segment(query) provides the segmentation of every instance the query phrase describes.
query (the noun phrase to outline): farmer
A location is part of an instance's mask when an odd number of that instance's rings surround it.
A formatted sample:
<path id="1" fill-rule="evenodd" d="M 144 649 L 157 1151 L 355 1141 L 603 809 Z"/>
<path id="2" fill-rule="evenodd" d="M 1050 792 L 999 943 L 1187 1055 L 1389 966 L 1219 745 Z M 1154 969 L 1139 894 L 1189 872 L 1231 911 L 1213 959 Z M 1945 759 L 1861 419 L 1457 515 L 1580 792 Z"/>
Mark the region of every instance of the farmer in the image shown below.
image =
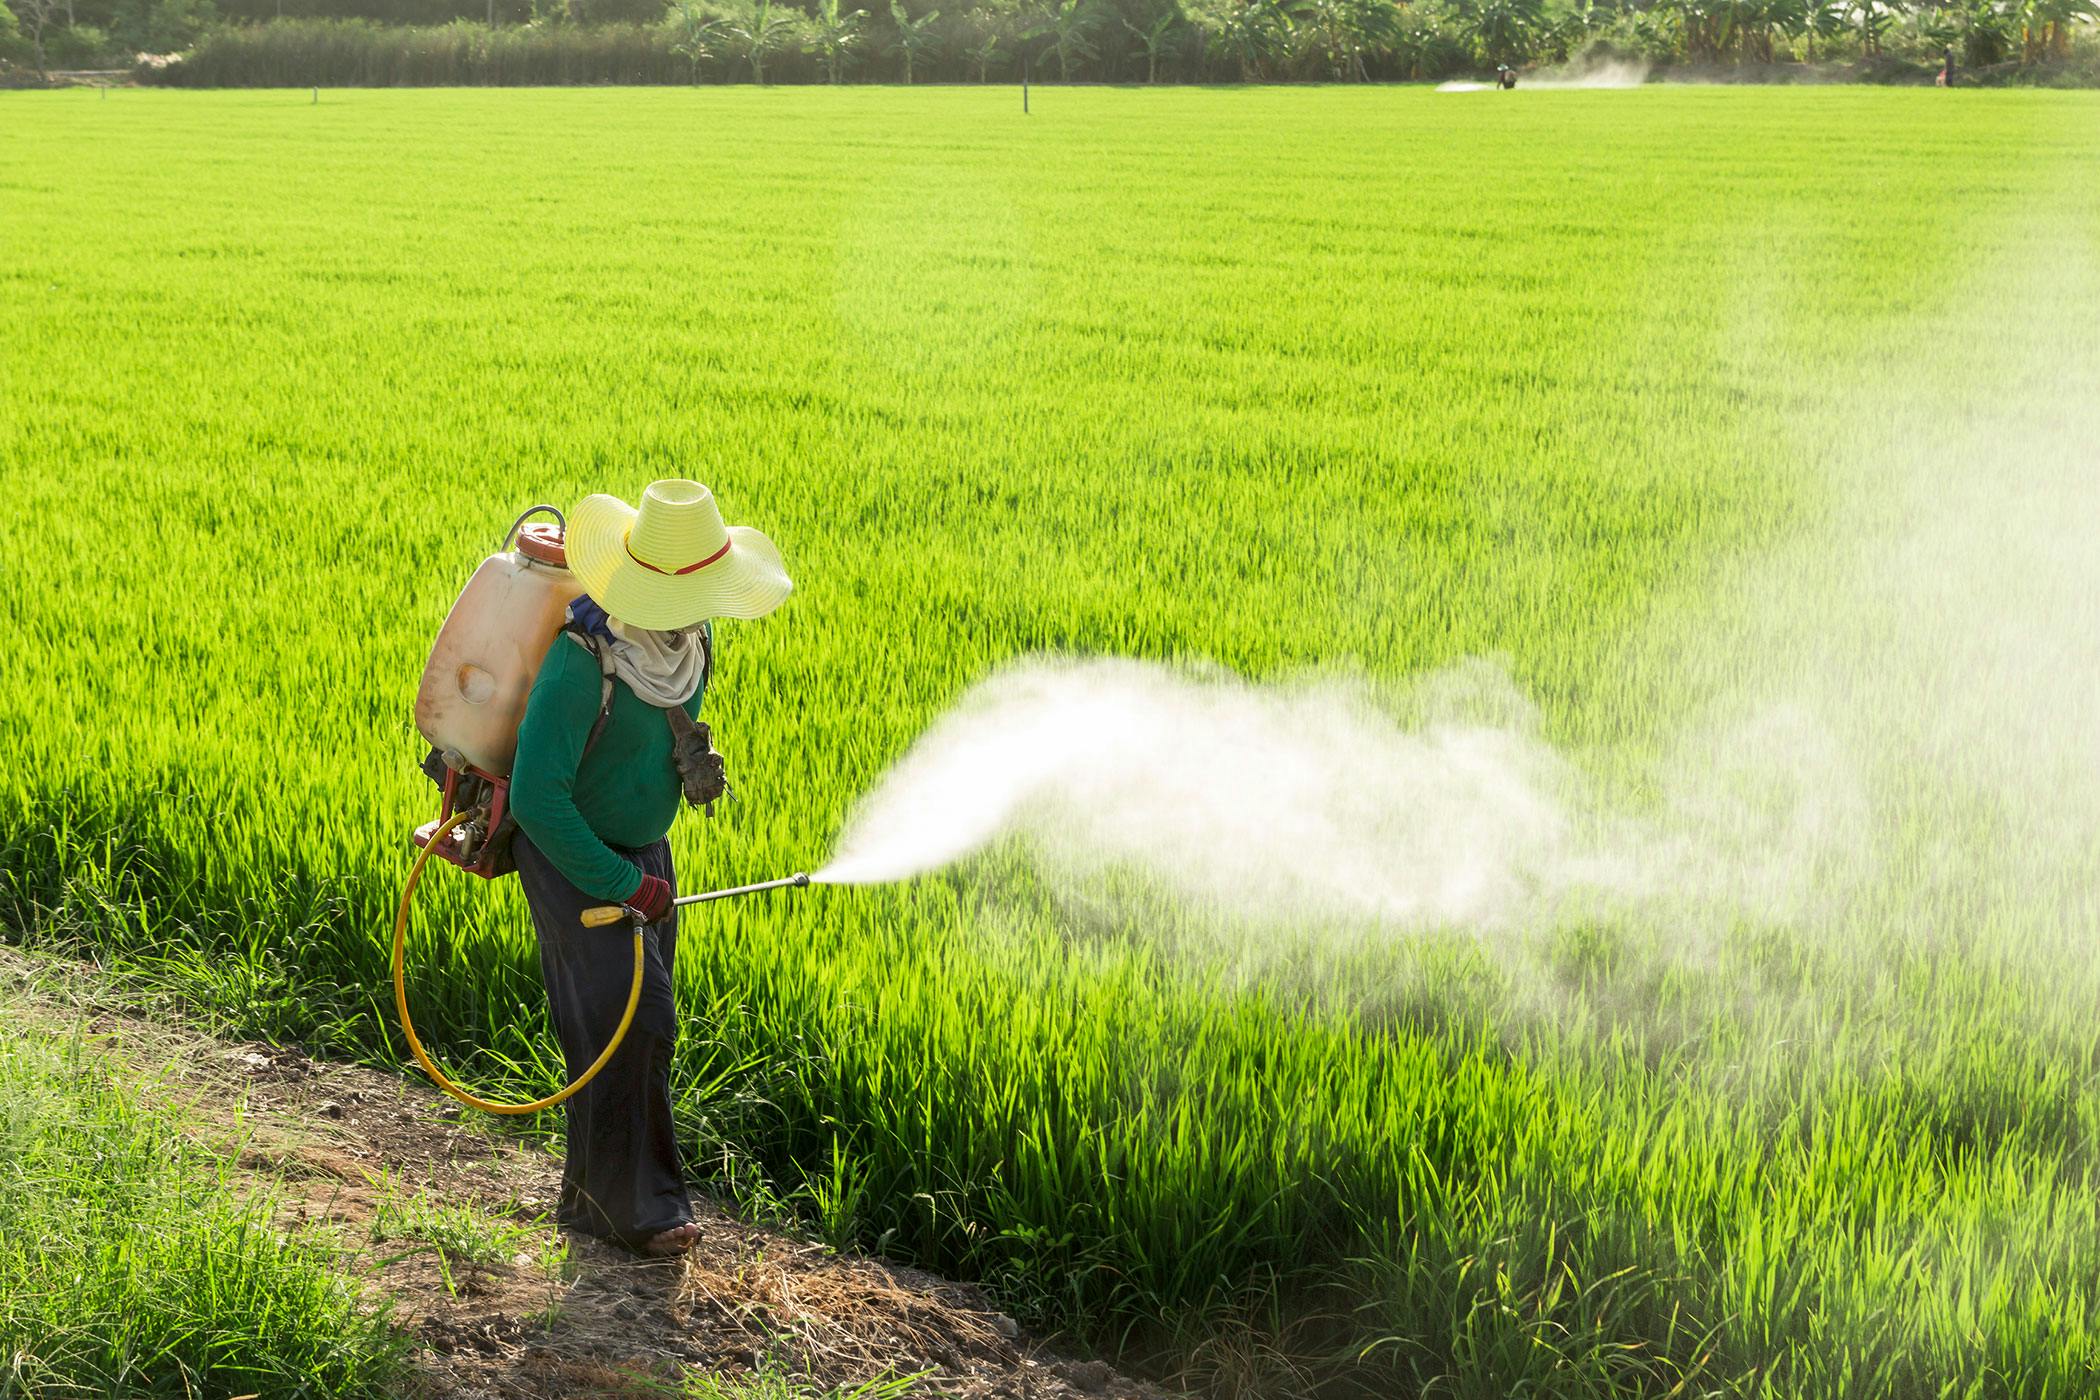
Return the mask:
<path id="1" fill-rule="evenodd" d="M 1955 61 L 1953 49 L 1950 44 L 1944 49 L 1943 66 L 1936 77 L 1936 86 L 1944 88 L 1951 87 L 1955 84 Z"/>
<path id="2" fill-rule="evenodd" d="M 520 727 L 511 798 L 518 826 L 512 850 L 534 924 L 552 1017 L 572 1080 L 591 1063 L 618 1027 L 632 981 L 626 927 L 586 928 L 579 918 L 588 907 L 624 903 L 646 920 L 644 982 L 630 1033 L 599 1075 L 567 1102 L 567 1154 L 557 1216 L 560 1225 L 657 1258 L 684 1253 L 698 1236 L 674 1138 L 668 1071 L 676 1032 L 672 978 L 676 947 L 675 876 L 667 835 L 683 793 L 668 710 L 698 713 L 712 660 L 711 617 L 757 619 L 777 608 L 792 589 L 778 549 L 750 527 L 725 527 L 710 489 L 689 480 L 663 480 L 647 487 L 638 510 L 609 495 L 588 496 L 568 518 L 567 565 L 584 589 L 537 674 Z M 610 654 L 610 706 L 601 657 Z"/>
<path id="3" fill-rule="evenodd" d="M 1505 64 L 1498 65 L 1496 81 L 1499 88 L 1503 90 L 1513 90 L 1517 84 L 1517 75 L 1512 68 Z"/>

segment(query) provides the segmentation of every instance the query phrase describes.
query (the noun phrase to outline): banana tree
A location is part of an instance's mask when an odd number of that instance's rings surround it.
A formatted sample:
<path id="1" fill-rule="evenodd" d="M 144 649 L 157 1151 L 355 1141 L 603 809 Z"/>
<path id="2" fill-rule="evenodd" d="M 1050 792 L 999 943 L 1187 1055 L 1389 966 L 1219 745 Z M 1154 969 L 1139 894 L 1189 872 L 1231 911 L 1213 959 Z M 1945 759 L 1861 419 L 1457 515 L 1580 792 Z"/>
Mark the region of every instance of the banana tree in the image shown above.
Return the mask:
<path id="1" fill-rule="evenodd" d="M 1775 33 L 1793 33 L 1799 21 L 1797 12 L 1803 0 L 1740 0 L 1733 6 L 1737 63 L 1753 61 L 1770 64 L 1775 58 Z"/>
<path id="2" fill-rule="evenodd" d="M 1733 55 L 1739 62 L 1744 52 L 1745 31 L 1759 22 L 1761 13 L 1755 0 L 1663 0 L 1661 7 L 1676 14 L 1680 23 L 1685 54 L 1696 63 L 1718 64 Z M 1853 0 L 1838 0 L 1849 5 Z"/>
<path id="3" fill-rule="evenodd" d="M 2076 23 L 2100 20 L 2100 5 L 2093 0 L 2022 0 L 2018 12 L 2022 27 L 2022 61 L 2029 64 L 2069 57 L 2071 27 Z"/>
<path id="4" fill-rule="evenodd" d="M 1434 55 L 1445 41 L 1436 18 L 1423 13 L 1413 12 L 1404 14 L 1396 25 L 1388 49 L 1388 54 L 1409 79 L 1420 80 L 1428 70 Z"/>
<path id="5" fill-rule="evenodd" d="M 941 37 L 934 26 L 941 12 L 933 10 L 915 19 L 909 17 L 898 0 L 890 0 L 890 11 L 896 30 L 896 38 L 884 49 L 887 54 L 901 56 L 903 83 L 912 84 L 915 63 L 937 58 Z"/>
<path id="6" fill-rule="evenodd" d="M 1102 20 L 1100 0 L 1043 0 L 1034 13 L 1032 22 L 1022 35 L 1023 40 L 1048 37 L 1050 51 L 1056 54 L 1061 81 L 1070 82 L 1072 61 L 1075 57 L 1083 61 L 1099 57 L 1091 38 Z"/>
<path id="7" fill-rule="evenodd" d="M 978 83 L 987 82 L 992 67 L 1002 64 L 1009 56 L 1007 42 L 1014 28 L 1015 15 L 1011 0 L 992 0 L 963 13 L 958 20 L 962 56 L 975 72 Z"/>
<path id="8" fill-rule="evenodd" d="M 1171 51 L 1179 42 L 1183 27 L 1182 17 L 1174 4 L 1169 3 L 1139 25 L 1126 16 L 1119 16 L 1120 22 L 1135 37 L 1146 64 L 1145 82 L 1149 85 L 1157 82 L 1157 70 L 1161 56 Z"/>
<path id="9" fill-rule="evenodd" d="M 2010 58 L 2013 49 L 2014 17 L 2000 0 L 1970 0 L 1958 8 L 1956 28 L 1964 62 L 1972 67 L 1994 64 Z"/>
<path id="10" fill-rule="evenodd" d="M 733 50 L 750 62 L 754 82 L 761 86 L 765 84 L 764 63 L 769 56 L 792 47 L 797 37 L 798 24 L 792 12 L 785 10 L 773 0 L 756 0 L 745 12 L 725 25 L 724 31 Z"/>
<path id="11" fill-rule="evenodd" d="M 1269 62 L 1283 50 L 1289 40 L 1290 22 L 1276 0 L 1226 0 L 1221 8 L 1201 13 L 1198 17 L 1206 52 L 1232 61 L 1242 82 L 1253 81 L 1264 73 Z"/>
<path id="12" fill-rule="evenodd" d="M 1542 34 L 1543 46 L 1547 54 L 1557 62 L 1582 52 L 1592 33 L 1609 27 L 1616 18 L 1616 13 L 1604 6 L 1591 3 L 1587 0 L 1577 0 L 1555 17 L 1549 17 Z"/>
<path id="13" fill-rule="evenodd" d="M 866 40 L 862 28 L 867 16 L 867 11 L 858 9 L 841 14 L 838 0 L 818 0 L 817 12 L 810 25 L 810 45 L 822 60 L 829 83 L 838 84 L 844 65 Z"/>
<path id="14" fill-rule="evenodd" d="M 1805 39 L 1807 47 L 1807 60 L 1812 64 L 1816 57 L 1815 43 L 1819 38 L 1826 41 L 1834 40 L 1844 31 L 1846 24 L 1841 0 L 1800 0 L 1800 33 Z"/>
<path id="15" fill-rule="evenodd" d="M 1490 64 L 1516 64 L 1530 55 L 1533 36 L 1542 26 L 1544 17 L 1542 0 L 1454 0 L 1451 11 L 1472 34 L 1485 61 Z"/>
<path id="16" fill-rule="evenodd" d="M 1876 56 L 1882 53 L 1882 35 L 1894 24 L 1897 17 L 1896 6 L 1888 0 L 1849 0 L 1848 9 L 1852 25 L 1857 29 L 1863 55 Z"/>
<path id="17" fill-rule="evenodd" d="M 701 64 L 719 56 L 727 43 L 727 30 L 722 21 L 701 11 L 691 0 L 679 0 L 668 19 L 669 43 L 672 52 L 686 59 L 690 66 L 690 81 L 698 84 Z"/>
<path id="18" fill-rule="evenodd" d="M 1386 0 L 1297 0 L 1291 11 L 1295 24 L 1320 54 L 1334 79 L 1368 80 L 1364 59 L 1365 52 L 1388 46 L 1398 26 L 1398 9 Z"/>

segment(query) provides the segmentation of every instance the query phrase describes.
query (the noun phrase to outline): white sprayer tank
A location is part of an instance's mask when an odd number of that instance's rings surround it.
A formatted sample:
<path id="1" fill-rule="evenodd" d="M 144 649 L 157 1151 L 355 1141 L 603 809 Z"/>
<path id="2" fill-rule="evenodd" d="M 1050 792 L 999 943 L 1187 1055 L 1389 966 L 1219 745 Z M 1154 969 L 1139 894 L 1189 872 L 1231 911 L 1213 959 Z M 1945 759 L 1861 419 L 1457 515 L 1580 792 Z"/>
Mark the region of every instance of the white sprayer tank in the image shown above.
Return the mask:
<path id="1" fill-rule="evenodd" d="M 516 755 L 517 734 L 538 669 L 565 620 L 567 604 L 580 590 L 566 567 L 561 533 L 553 526 L 534 523 L 518 530 L 516 548 L 489 557 L 476 570 L 440 628 L 418 687 L 414 716 L 419 733 L 437 750 L 457 753 L 468 763 L 496 777 L 508 778 Z"/>

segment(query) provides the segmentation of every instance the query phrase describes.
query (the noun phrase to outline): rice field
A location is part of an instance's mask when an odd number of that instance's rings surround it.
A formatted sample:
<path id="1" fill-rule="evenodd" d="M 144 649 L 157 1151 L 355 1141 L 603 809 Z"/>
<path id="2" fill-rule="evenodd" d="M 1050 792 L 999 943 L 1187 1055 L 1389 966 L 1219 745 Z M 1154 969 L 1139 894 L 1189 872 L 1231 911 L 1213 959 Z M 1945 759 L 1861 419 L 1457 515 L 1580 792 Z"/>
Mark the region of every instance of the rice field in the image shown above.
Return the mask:
<path id="1" fill-rule="evenodd" d="M 1436 678 L 1490 673 L 1499 713 L 1629 812 L 1657 812 L 1714 774 L 1821 797 L 1778 826 L 1720 815 L 1738 853 L 1776 854 L 1756 897 L 1480 931 L 1245 919 L 1164 897 L 1124 871 L 1075 892 L 1014 842 L 931 877 L 691 914 L 681 952 L 680 1109 L 695 1171 L 751 1209 L 984 1283 L 1017 1315 L 1222 1394 L 2079 1398 L 2100 1390 L 2100 899 L 2100 572 L 2090 531 L 2100 478 L 2100 103 L 2084 93 L 1651 88 L 1593 92 L 1037 89 L 1028 118 L 1007 90 L 0 93 L 0 606 L 14 633 L 0 653 L 0 916 L 8 933 L 174 984 L 249 1031 L 396 1063 L 385 938 L 413 827 L 434 809 L 409 708 L 427 642 L 463 580 L 522 506 L 691 474 L 782 546 L 799 586 L 774 619 L 721 628 L 722 678 L 707 703 L 741 800 L 673 832 L 690 889 L 819 864 L 860 796 L 973 681 L 1043 652 L 1221 667 L 1262 685 L 1343 676 L 1409 717 Z M 477 1084 L 518 1092 L 558 1083 L 521 901 L 440 871 L 426 885 L 413 952 L 419 1030 Z"/>

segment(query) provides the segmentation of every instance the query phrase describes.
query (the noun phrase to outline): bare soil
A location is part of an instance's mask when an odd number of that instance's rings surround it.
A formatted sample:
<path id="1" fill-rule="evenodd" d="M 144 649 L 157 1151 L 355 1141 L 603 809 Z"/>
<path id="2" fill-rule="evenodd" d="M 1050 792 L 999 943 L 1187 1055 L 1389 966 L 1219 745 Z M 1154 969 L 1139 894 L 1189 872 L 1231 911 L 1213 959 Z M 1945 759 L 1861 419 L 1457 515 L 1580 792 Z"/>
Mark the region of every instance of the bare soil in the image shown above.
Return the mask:
<path id="1" fill-rule="evenodd" d="M 685 1259 L 646 1262 L 585 1237 L 560 1237 L 549 1223 L 561 1172 L 559 1159 L 413 1080 L 363 1067 L 315 1060 L 295 1049 L 226 1040 L 131 1002 L 87 968 L 0 948 L 0 990 L 17 1025 L 83 1038 L 151 1095 L 183 1103 L 193 1132 L 231 1158 L 234 1188 L 269 1192 L 286 1231 L 329 1231 L 416 1344 L 417 1392 L 434 1400 L 537 1400 L 584 1396 L 676 1396 L 695 1372 L 732 1378 L 763 1369 L 823 1390 L 923 1372 L 912 1395 L 1051 1400 L 1087 1396 L 1164 1398 L 1168 1393 L 1123 1376 L 1101 1361 L 1057 1354 L 1033 1340 L 971 1287 L 742 1221 L 698 1200 L 699 1245 Z"/>

